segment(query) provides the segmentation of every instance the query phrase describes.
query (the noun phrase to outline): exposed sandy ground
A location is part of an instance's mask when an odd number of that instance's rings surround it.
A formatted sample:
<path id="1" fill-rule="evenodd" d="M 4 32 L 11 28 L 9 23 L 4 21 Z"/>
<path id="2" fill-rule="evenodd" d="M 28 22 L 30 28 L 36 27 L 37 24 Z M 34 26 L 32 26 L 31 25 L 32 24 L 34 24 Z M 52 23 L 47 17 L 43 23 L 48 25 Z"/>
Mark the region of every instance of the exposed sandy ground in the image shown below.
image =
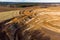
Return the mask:
<path id="1" fill-rule="evenodd" d="M 34 19 L 29 22 L 31 26 L 32 25 L 33 26 L 25 30 L 29 30 L 29 29 L 36 30 L 36 29 L 40 29 L 40 26 L 43 25 L 41 24 L 42 21 L 50 20 L 53 19 L 52 17 L 53 17 L 53 15 L 55 15 L 56 17 L 55 12 L 56 14 L 58 13 L 59 17 L 57 17 L 59 19 L 60 18 L 60 7 L 49 7 L 50 8 L 30 7 L 30 8 L 27 7 L 27 8 L 24 8 L 24 10 L 27 10 L 27 11 L 24 11 L 25 12 L 25 14 L 32 14 L 33 15 L 32 13 L 36 13 L 37 14 L 38 13 L 38 15 Z M 12 9 L 11 9 L 10 8 L 8 9 L 8 8 L 1 7 L 0 10 L 3 11 L 3 12 L 0 12 L 0 22 L 13 17 L 19 16 L 19 11 L 21 11 L 21 10 L 18 9 L 18 10 L 16 10 L 12 8 Z M 51 40 L 55 40 L 55 37 L 56 37 L 56 40 L 60 40 L 59 36 L 60 37 L 60 36 L 57 35 L 57 33 L 54 32 L 52 30 L 46 29 L 47 27 L 43 29 L 45 33 L 49 34 L 51 37 L 54 38 L 54 39 Z M 32 9 L 33 12 L 30 12 L 30 9 Z M 13 10 L 13 11 L 8 11 L 8 10 Z M 4 12 L 5 10 L 6 12 Z M 49 14 L 48 16 L 47 14 Z M 54 36 L 52 37 L 52 35 Z M 22 11 L 23 14 L 23 11 Z M 42 15 L 42 14 L 44 14 Z M 54 14 L 52 15 L 52 14 Z M 45 20 L 45 19 L 47 19 Z M 24 31 L 26 31 L 24 30 Z M 47 30 L 45 31 L 45 30 Z M 22 9 L 23 10 L 23 9 Z M 50 14 L 51 13 L 51 14 Z M 46 14 L 46 15 L 45 14 Z M 51 16 L 52 15 L 52 16 Z M 55 18 L 55 17 L 54 17 Z M 54 23 L 54 22 L 53 22 Z M 60 22 L 59 22 L 60 23 Z M 32 24 L 33 24 L 33 25 Z M 32 29 L 33 28 L 33 29 Z M 45 29 L 45 30 L 44 29 Z M 60 31 L 60 30 L 59 31 Z M 54 33 L 55 33 L 55 34 Z M 60 35 L 60 34 L 59 35 Z M 57 36 L 56 36 L 57 35 Z M 58 38 L 59 38 L 59 39 Z"/>

